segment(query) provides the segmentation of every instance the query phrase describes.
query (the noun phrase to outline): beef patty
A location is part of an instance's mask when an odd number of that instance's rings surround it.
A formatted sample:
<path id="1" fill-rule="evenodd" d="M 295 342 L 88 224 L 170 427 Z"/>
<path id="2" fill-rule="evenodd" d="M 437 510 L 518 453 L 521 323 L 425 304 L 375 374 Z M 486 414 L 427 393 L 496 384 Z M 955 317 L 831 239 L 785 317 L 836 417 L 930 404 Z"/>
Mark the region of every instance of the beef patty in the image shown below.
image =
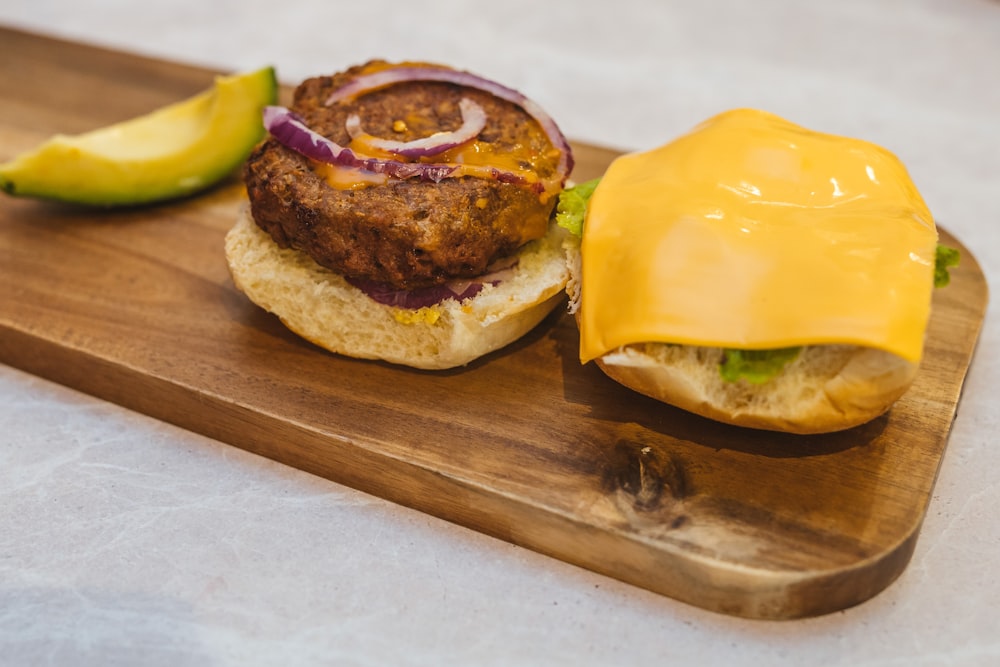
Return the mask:
<path id="1" fill-rule="evenodd" d="M 522 245 L 545 234 L 556 197 L 544 197 L 526 186 L 473 176 L 450 177 L 438 182 L 390 178 L 385 183 L 351 187 L 332 185 L 313 161 L 268 138 L 250 156 L 243 171 L 255 222 L 281 246 L 305 251 L 319 264 L 349 278 L 374 281 L 405 290 L 442 283 L 452 278 L 481 276 L 491 262 L 514 253 Z M 467 97 L 485 109 L 488 122 L 475 140 L 478 154 L 494 155 L 499 160 L 513 160 L 544 178 L 553 176 L 560 155 L 536 121 L 520 107 L 479 90 L 440 82 L 404 82 L 325 107 L 327 97 L 358 75 L 387 64 L 374 61 L 332 76 L 310 78 L 296 88 L 291 109 L 303 117 L 310 128 L 345 147 L 351 142 L 344 123 L 351 113 L 359 114 L 365 133 L 406 142 L 461 126 L 460 100 Z"/>

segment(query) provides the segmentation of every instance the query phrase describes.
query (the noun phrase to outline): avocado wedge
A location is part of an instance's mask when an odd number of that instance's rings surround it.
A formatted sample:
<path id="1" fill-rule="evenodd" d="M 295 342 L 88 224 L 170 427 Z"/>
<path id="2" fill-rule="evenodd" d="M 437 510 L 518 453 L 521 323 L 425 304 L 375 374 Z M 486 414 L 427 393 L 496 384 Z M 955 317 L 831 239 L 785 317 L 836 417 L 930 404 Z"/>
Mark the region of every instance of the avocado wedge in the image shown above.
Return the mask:
<path id="1" fill-rule="evenodd" d="M 47 199 L 94 206 L 127 206 L 152 203 L 187 196 L 207 188 L 233 172 L 245 159 L 264 133 L 261 114 L 264 106 L 275 103 L 278 89 L 274 68 L 266 67 L 255 71 L 216 78 L 213 87 L 195 96 L 133 119 L 78 135 L 57 134 L 37 147 L 0 165 L 0 188 L 11 195 Z"/>

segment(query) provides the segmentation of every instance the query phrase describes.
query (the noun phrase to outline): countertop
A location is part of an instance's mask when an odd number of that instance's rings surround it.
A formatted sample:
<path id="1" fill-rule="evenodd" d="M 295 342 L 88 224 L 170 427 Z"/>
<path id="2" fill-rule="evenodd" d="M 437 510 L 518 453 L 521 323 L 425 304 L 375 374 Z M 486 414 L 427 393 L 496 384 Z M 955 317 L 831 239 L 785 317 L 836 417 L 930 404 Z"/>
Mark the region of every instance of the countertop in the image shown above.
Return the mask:
<path id="1" fill-rule="evenodd" d="M 914 556 L 900 579 L 858 607 L 816 618 L 781 622 L 744 620 L 708 612 L 595 574 L 292 469 L 0 365 L 0 665 L 255 665 L 259 664 L 434 665 L 664 664 L 913 666 L 1000 664 L 1000 482 L 1000 431 L 995 384 L 1000 375 L 1000 325 L 990 309 Z M 870 139 L 900 156 L 938 220 L 974 252 L 994 290 L 1000 275 L 1000 5 L 990 0 L 945 0 L 814 3 L 774 0 L 691 3 L 647 1 L 458 3 L 243 1 L 12 0 L 0 6 L 0 24 L 228 71 L 273 64 L 285 83 L 375 58 L 437 60 L 486 75 L 527 93 L 553 115 L 570 138 L 625 150 L 657 146 L 719 111 L 740 106 L 761 107 L 816 129 Z"/>

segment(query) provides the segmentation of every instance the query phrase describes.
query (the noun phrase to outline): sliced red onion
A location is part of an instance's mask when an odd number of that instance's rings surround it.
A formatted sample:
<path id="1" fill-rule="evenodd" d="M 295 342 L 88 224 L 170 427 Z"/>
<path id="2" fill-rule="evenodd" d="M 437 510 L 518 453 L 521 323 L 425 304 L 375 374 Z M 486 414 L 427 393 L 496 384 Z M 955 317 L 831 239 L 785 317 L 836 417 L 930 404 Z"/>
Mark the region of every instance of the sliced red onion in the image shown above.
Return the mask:
<path id="1" fill-rule="evenodd" d="M 451 83 L 484 91 L 502 99 L 518 105 L 538 122 L 554 146 L 560 150 L 560 159 L 557 171 L 563 182 L 572 170 L 574 164 L 571 147 L 553 119 L 537 104 L 517 91 L 490 80 L 468 72 L 444 68 L 412 66 L 404 66 L 379 70 L 375 72 L 358 76 L 344 86 L 334 91 L 324 103 L 329 106 L 339 101 L 353 98 L 364 93 L 397 83 L 413 81 L 430 81 Z"/>
<path id="2" fill-rule="evenodd" d="M 263 123 L 268 132 L 285 146 L 307 157 L 321 162 L 360 169 L 401 179 L 414 178 L 438 182 L 448 177 L 459 168 L 456 164 L 412 163 L 358 156 L 348 148 L 342 146 L 309 128 L 301 117 L 283 106 L 266 106 L 263 112 Z"/>
<path id="3" fill-rule="evenodd" d="M 463 121 L 461 127 L 454 131 L 436 133 L 427 137 L 407 142 L 403 142 L 369 136 L 361 127 L 360 117 L 354 113 L 348 117 L 345 124 L 348 134 L 355 140 L 363 140 L 366 144 L 378 149 L 411 158 L 433 156 L 471 141 L 482 131 L 486 124 L 487 117 L 482 107 L 469 99 L 463 98 L 458 102 Z"/>
<path id="4" fill-rule="evenodd" d="M 430 307 L 450 298 L 460 301 L 476 296 L 483 289 L 483 283 L 477 282 L 466 285 L 458 293 L 446 284 L 432 286 L 410 290 L 403 290 L 373 281 L 347 278 L 347 282 L 359 289 L 376 302 L 389 306 L 415 310 L 424 307 Z"/>
<path id="5" fill-rule="evenodd" d="M 409 290 L 400 289 L 370 280 L 346 278 L 347 282 L 360 290 L 377 302 L 389 306 L 410 309 L 416 309 L 436 305 L 447 299 L 454 299 L 459 302 L 475 297 L 488 284 L 495 286 L 513 276 L 517 260 L 516 256 L 491 265 L 486 274 L 472 279 L 454 279 L 443 284 Z"/>
<path id="6" fill-rule="evenodd" d="M 269 106 L 264 108 L 263 121 L 266 130 L 285 146 L 309 158 L 325 163 L 359 169 L 400 179 L 418 178 L 427 181 L 439 182 L 448 177 L 468 175 L 494 179 L 500 182 L 523 185 L 539 193 L 546 192 L 546 184 L 541 181 L 530 181 L 518 174 L 498 169 L 494 167 L 452 163 L 399 162 L 395 160 L 361 156 L 314 131 L 309 128 L 301 117 L 285 107 Z"/>

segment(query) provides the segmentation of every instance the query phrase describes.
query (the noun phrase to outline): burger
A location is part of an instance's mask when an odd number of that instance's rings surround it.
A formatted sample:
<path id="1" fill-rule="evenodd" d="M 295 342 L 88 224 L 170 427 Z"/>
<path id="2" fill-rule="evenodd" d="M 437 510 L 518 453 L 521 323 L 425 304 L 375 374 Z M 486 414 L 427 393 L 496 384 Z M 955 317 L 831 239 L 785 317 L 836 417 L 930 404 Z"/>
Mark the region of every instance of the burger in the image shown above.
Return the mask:
<path id="1" fill-rule="evenodd" d="M 569 290 L 580 333 L 580 361 L 594 362 L 613 379 L 645 395 L 711 419 L 740 426 L 804 434 L 838 431 L 862 424 L 886 412 L 913 382 L 921 359 L 934 286 L 947 281 L 947 266 L 957 262 L 957 252 L 939 245 L 934 219 L 899 159 L 884 149 L 865 141 L 815 132 L 763 111 L 739 108 L 713 117 L 679 138 L 653 150 L 625 155 L 613 161 L 602 178 L 565 191 L 556 217 L 579 238 Z"/>
<path id="2" fill-rule="evenodd" d="M 427 369 L 459 367 L 522 337 L 563 301 L 568 274 L 565 231 L 553 222 L 553 210 L 573 168 L 572 150 L 556 124 L 539 106 L 516 91 L 471 73 L 429 63 L 372 61 L 333 75 L 308 78 L 295 89 L 290 107 L 268 106 L 262 117 L 268 136 L 252 151 L 243 170 L 249 202 L 226 237 L 226 257 L 235 285 L 252 301 L 278 317 L 293 332 L 334 353 Z"/>

